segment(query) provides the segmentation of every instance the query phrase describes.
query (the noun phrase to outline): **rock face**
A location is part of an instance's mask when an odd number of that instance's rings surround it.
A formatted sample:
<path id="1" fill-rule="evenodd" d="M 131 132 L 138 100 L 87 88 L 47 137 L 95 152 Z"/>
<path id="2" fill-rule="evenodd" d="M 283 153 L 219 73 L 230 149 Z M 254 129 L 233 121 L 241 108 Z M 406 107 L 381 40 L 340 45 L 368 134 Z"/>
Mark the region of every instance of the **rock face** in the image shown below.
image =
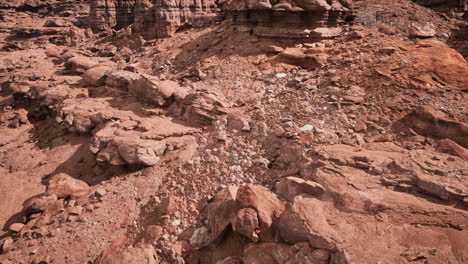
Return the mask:
<path id="1" fill-rule="evenodd" d="M 211 18 L 215 15 L 216 5 L 214 0 L 202 1 L 178 0 L 145 0 L 141 1 L 131 0 L 117 0 L 113 1 L 91 0 L 91 16 L 93 29 L 99 31 L 110 28 L 119 29 L 134 24 L 134 31 L 139 34 L 148 39 L 169 37 L 181 26 L 185 24 L 193 24 Z"/>
<path id="2" fill-rule="evenodd" d="M 117 29 L 120 29 L 129 25 L 133 23 L 135 6 L 137 1 L 135 0 L 117 0 L 113 1 L 101 0 L 94 0 L 90 2 L 90 13 L 91 21 L 94 30 L 104 30 L 109 27 Z"/>
<path id="3" fill-rule="evenodd" d="M 271 37 L 300 38 L 325 38 L 334 36 L 341 31 L 338 26 L 343 22 L 352 2 L 347 0 L 339 0 L 327 1 L 323 0 L 265 1 L 258 0 L 250 1 L 245 0 L 241 1 L 230 0 L 222 7 L 226 12 L 227 16 L 237 23 L 251 27 L 256 35 Z"/>
<path id="4" fill-rule="evenodd" d="M 320 0 L 304 0 L 286 1 L 282 0 L 268 1 L 255 0 L 251 1 L 245 0 L 240 1 L 234 0 L 220 2 L 211 0 L 203 1 L 177 0 L 145 0 L 141 1 L 129 0 L 115 0 L 111 1 L 91 0 L 91 21 L 94 30 L 99 31 L 105 30 L 110 28 L 119 29 L 133 24 L 133 31 L 147 39 L 170 37 L 180 26 L 202 24 L 215 20 L 220 15 L 219 8 L 221 8 L 226 17 L 241 25 L 252 26 L 256 34 L 269 37 L 324 38 L 335 36 L 341 32 L 339 25 L 343 22 L 351 4 L 352 0 L 334 0 L 330 1 Z"/>

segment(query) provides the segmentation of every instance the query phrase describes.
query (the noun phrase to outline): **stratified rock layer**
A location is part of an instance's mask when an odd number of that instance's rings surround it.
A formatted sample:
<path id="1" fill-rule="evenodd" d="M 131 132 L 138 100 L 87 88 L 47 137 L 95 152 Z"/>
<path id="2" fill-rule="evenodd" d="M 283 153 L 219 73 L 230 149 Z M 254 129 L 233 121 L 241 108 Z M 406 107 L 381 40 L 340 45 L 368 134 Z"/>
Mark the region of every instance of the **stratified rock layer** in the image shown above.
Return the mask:
<path id="1" fill-rule="evenodd" d="M 181 26 L 185 24 L 191 24 L 211 18 L 215 16 L 216 5 L 213 0 L 201 1 L 179 0 L 154 0 L 150 1 L 146 0 L 117 0 L 111 1 L 91 0 L 91 16 L 93 29 L 99 31 L 110 28 L 119 29 L 134 24 L 134 31 L 139 34 L 148 39 L 169 37 Z"/>
<path id="2" fill-rule="evenodd" d="M 94 30 L 105 30 L 110 28 L 119 29 L 133 24 L 133 31 L 147 39 L 171 37 L 180 27 L 198 25 L 215 21 L 221 14 L 220 7 L 226 18 L 231 19 L 237 24 L 253 27 L 254 32 L 258 35 L 269 37 L 320 38 L 334 37 L 341 32 L 339 26 L 345 19 L 351 4 L 351 0 L 335 0 L 331 1 L 319 0 L 297 0 L 288 2 L 280 0 L 266 2 L 258 0 L 250 1 L 237 1 L 232 0 L 221 3 L 211 0 L 201 1 L 179 0 L 143 0 L 139 1 L 131 0 L 117 0 L 111 1 L 91 0 L 91 20 Z"/>
<path id="3" fill-rule="evenodd" d="M 259 0 L 253 1 L 237 1 L 231 0 L 222 7 L 226 12 L 227 17 L 239 24 L 252 27 L 254 33 L 261 36 L 270 37 L 305 38 L 327 38 L 335 36 L 341 32 L 339 25 L 343 23 L 346 15 L 349 11 L 351 1 L 339 0 L 328 1 L 322 0 L 304 0 L 286 1 L 282 0 L 276 1 L 263 1 Z"/>

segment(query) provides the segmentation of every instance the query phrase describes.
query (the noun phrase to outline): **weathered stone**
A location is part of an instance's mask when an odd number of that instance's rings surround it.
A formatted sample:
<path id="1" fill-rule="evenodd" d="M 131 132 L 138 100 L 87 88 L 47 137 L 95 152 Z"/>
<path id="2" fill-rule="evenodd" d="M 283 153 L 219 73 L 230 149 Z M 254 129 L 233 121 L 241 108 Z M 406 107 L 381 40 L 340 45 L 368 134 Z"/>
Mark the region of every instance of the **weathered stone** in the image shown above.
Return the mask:
<path id="1" fill-rule="evenodd" d="M 279 56 L 279 61 L 282 62 L 298 66 L 305 68 L 317 68 L 321 66 L 325 63 L 327 59 L 327 55 L 323 54 L 307 54 L 300 48 L 286 48 Z"/>
<path id="2" fill-rule="evenodd" d="M 273 193 L 266 188 L 262 186 L 256 185 L 243 185 L 238 190 L 236 199 L 239 206 L 246 208 L 253 208 L 257 213 L 259 222 L 259 226 L 260 232 L 266 231 L 268 229 L 275 223 L 279 220 L 279 218 L 285 209 L 285 202 L 281 200 Z"/>
<path id="3" fill-rule="evenodd" d="M 446 138 L 447 139 L 438 140 L 435 144 L 434 146 L 437 151 L 455 156 L 457 156 L 464 160 L 468 161 L 468 150 L 451 140 Z"/>
<path id="4" fill-rule="evenodd" d="M 245 208 L 238 211 L 236 215 L 231 221 L 232 226 L 233 230 L 245 236 L 250 239 L 254 242 L 257 242 L 259 238 L 256 232 L 259 227 L 258 216 L 255 210 L 251 208 Z"/>
<path id="5" fill-rule="evenodd" d="M 112 70 L 110 67 L 104 66 L 97 66 L 87 70 L 82 76 L 82 80 L 81 81 L 82 85 L 87 86 L 104 86 L 106 83 L 107 73 Z"/>
<path id="6" fill-rule="evenodd" d="M 15 224 L 11 224 L 8 228 L 9 231 L 17 233 L 21 231 L 21 230 L 24 226 L 24 224 L 22 223 L 13 223 Z"/>
<path id="7" fill-rule="evenodd" d="M 129 92 L 136 96 L 155 104 L 160 106 L 164 106 L 176 99 L 183 99 L 187 94 L 187 90 L 181 87 L 175 82 L 169 80 L 161 81 L 153 77 L 145 75 L 141 75 L 137 80 L 132 81 L 128 87 Z"/>
<path id="8" fill-rule="evenodd" d="M 67 198 L 65 197 L 77 198 L 82 197 L 88 195 L 90 188 L 87 183 L 80 180 L 74 178 L 64 173 L 56 174 L 50 178 L 46 192 L 49 195 L 57 195 L 58 198 Z"/>
<path id="9" fill-rule="evenodd" d="M 212 241 L 218 238 L 225 230 L 230 224 L 232 219 L 236 214 L 239 208 L 236 201 L 238 189 L 238 187 L 228 186 L 216 194 L 208 205 L 207 210 L 209 232 Z"/>
<path id="10" fill-rule="evenodd" d="M 277 183 L 276 188 L 278 195 L 279 195 L 289 201 L 291 201 L 297 196 L 301 194 L 307 194 L 313 196 L 319 196 L 324 193 L 324 188 L 319 184 L 315 182 L 310 181 L 306 181 L 302 179 L 294 177 L 285 177 L 281 181 Z"/>
<path id="11" fill-rule="evenodd" d="M 132 72 L 121 70 L 117 70 L 119 71 L 112 71 L 107 73 L 106 85 L 110 87 L 114 87 L 119 88 L 123 90 L 128 90 L 129 85 L 134 82 L 140 78 L 140 75 Z"/>
<path id="12" fill-rule="evenodd" d="M 314 198 L 306 198 L 299 196 L 297 196 L 281 217 L 278 227 L 282 238 L 289 243 L 294 243 L 308 241 L 312 247 L 333 250 L 337 250 L 338 237 L 338 232 L 331 226 L 329 224 L 326 217 L 328 209 L 324 202 L 321 201 Z"/>

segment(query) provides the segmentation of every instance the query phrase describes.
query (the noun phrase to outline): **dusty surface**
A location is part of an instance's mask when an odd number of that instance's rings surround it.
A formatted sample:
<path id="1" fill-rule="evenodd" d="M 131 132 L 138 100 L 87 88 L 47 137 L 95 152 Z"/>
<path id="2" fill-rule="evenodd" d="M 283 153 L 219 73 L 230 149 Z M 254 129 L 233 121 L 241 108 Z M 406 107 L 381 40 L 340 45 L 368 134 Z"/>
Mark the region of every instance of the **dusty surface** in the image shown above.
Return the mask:
<path id="1" fill-rule="evenodd" d="M 277 0 L 271 8 L 282 9 L 273 25 L 263 16 L 242 20 L 244 12 L 232 17 L 236 2 L 228 1 L 229 16 L 216 15 L 210 23 L 180 25 L 180 17 L 170 17 L 171 38 L 145 39 L 128 28 L 92 32 L 95 20 L 90 19 L 88 1 L 0 1 L 0 263 L 372 263 L 466 263 L 468 259 L 468 67 L 465 50 L 463 8 L 447 0 L 446 6 L 424 1 L 357 1 L 348 9 L 346 0 L 330 6 L 326 1 L 297 1 L 292 5 Z M 311 2 L 341 10 L 344 20 L 319 30 L 323 38 L 311 37 L 294 16 L 290 18 L 284 8 L 297 8 Z M 278 30 L 266 37 L 269 28 L 276 29 L 284 20 L 291 31 Z M 258 0 L 255 8 L 239 0 L 244 8 L 255 10 L 266 4 Z M 129 19 L 114 18 L 110 23 L 131 23 Z M 126 14 L 138 14 L 121 1 Z M 151 4 L 148 13 L 160 10 Z M 253 19 L 262 25 L 254 28 Z M 210 9 L 209 14 L 223 11 Z"/>

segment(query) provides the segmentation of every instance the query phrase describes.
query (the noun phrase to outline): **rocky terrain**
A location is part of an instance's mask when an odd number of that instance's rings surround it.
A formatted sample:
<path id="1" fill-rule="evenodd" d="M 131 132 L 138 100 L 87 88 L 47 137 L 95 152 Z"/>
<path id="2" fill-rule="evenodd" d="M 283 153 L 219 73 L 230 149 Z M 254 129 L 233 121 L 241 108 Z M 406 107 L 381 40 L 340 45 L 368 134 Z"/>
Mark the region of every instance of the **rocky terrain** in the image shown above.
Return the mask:
<path id="1" fill-rule="evenodd" d="M 378 263 L 467 263 L 468 255 L 468 1 L 430 0 L 294 0 L 154 1 L 144 0 L 34 1 L 0 0 L 0 263 L 199 263 L 227 264 Z"/>

